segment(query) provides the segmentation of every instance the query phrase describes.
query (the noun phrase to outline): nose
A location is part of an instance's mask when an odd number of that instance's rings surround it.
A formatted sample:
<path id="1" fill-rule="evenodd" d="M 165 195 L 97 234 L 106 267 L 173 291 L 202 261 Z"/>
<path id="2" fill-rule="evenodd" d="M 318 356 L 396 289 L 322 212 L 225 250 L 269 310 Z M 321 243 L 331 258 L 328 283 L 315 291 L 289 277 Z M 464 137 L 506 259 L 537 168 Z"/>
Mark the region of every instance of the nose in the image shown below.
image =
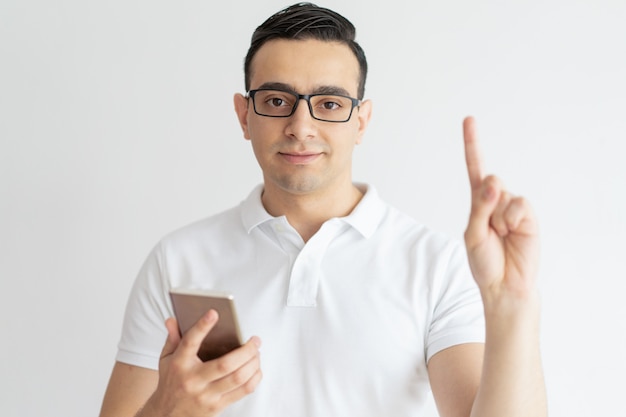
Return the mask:
<path id="1" fill-rule="evenodd" d="M 286 126 L 285 133 L 292 138 L 299 140 L 305 140 L 314 137 L 317 129 L 317 122 L 311 115 L 308 103 L 305 99 L 301 98 L 298 102 L 298 104 L 293 114 L 288 118 L 288 122 Z"/>

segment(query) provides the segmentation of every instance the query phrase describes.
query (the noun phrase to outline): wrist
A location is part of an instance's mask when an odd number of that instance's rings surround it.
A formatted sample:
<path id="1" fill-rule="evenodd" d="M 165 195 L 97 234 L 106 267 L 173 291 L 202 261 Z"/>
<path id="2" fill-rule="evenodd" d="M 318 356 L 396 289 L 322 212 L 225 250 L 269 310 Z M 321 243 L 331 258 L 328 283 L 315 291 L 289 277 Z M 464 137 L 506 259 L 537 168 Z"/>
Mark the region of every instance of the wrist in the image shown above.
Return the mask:
<path id="1" fill-rule="evenodd" d="M 162 417 L 165 415 L 159 412 L 159 407 L 154 406 L 154 393 L 147 401 L 138 411 L 134 417 Z"/>
<path id="2" fill-rule="evenodd" d="M 504 321 L 511 324 L 520 320 L 525 321 L 538 321 L 540 315 L 541 305 L 539 291 L 535 288 L 527 291 L 480 290 L 483 303 L 486 321 Z"/>

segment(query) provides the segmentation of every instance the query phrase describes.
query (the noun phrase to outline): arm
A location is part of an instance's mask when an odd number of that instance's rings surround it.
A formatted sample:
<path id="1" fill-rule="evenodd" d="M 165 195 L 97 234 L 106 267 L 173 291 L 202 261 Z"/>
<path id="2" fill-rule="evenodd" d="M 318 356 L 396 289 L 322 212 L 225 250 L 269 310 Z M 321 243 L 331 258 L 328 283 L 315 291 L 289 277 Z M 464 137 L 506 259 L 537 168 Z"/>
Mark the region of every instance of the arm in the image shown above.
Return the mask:
<path id="1" fill-rule="evenodd" d="M 105 395 L 99 417 L 129 416 L 135 416 L 139 409 L 140 410 L 157 387 L 158 379 L 158 372 L 154 370 L 149 369 L 116 362 L 113 369 Z"/>
<path id="2" fill-rule="evenodd" d="M 465 417 L 470 416 L 472 405 L 476 396 L 481 377 L 484 351 L 484 345 L 479 343 L 470 343 L 453 346 L 436 353 L 430 360 L 428 364 L 428 371 L 431 388 L 440 416 L 445 417 Z"/>
<path id="3" fill-rule="evenodd" d="M 542 417 L 547 415 L 547 403 L 539 347 L 539 305 L 536 281 L 539 248 L 537 224 L 534 214 L 524 198 L 511 196 L 496 177 L 483 175 L 473 118 L 464 120 L 464 133 L 467 167 L 472 193 L 472 206 L 465 239 L 470 267 L 480 290 L 485 312 L 486 338 L 483 353 L 469 345 L 461 345 L 442 351 L 430 359 L 429 370 L 434 397 L 442 417 L 468 416 L 485 417 Z"/>
<path id="4" fill-rule="evenodd" d="M 167 319 L 168 338 L 162 351 L 158 372 L 133 366 L 117 363 L 114 368 L 103 403 L 100 417 L 137 417 L 216 416 L 227 406 L 253 392 L 261 378 L 259 355 L 260 340 L 255 336 L 241 347 L 215 360 L 203 362 L 196 355 L 203 339 L 218 321 L 217 313 L 212 309 L 181 338 L 175 319 Z"/>

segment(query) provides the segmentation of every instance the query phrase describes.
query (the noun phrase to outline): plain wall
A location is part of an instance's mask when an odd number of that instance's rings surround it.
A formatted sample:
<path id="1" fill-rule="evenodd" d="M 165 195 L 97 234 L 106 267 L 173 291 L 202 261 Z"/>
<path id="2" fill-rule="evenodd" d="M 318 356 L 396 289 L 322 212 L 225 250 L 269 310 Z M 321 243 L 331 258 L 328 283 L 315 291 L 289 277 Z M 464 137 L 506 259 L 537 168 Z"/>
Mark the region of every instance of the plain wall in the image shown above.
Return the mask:
<path id="1" fill-rule="evenodd" d="M 0 0 L 0 344 L 0 416 L 97 416 L 113 362 L 127 296 L 140 265 L 156 241 L 171 230 L 239 203 L 262 178 L 248 142 L 244 141 L 233 111 L 232 94 L 243 91 L 243 59 L 254 27 L 289 2 L 271 0 L 242 2 L 117 0 L 107 1 L 63 0 Z M 476 116 L 488 171 L 498 174 L 512 191 L 529 197 L 538 215 L 542 232 L 542 350 L 552 416 L 582 417 L 626 415 L 623 393 L 626 370 L 626 300 L 623 291 L 626 274 L 626 23 L 626 4 L 623 0 L 437 1 L 347 1 L 319 2 L 344 14 L 354 22 L 371 64 L 366 96 L 374 101 L 374 118 L 362 144 L 355 151 L 355 180 L 373 183 L 385 200 L 428 225 L 461 239 L 469 208 L 469 193 L 463 156 L 461 121 L 467 113 Z"/>

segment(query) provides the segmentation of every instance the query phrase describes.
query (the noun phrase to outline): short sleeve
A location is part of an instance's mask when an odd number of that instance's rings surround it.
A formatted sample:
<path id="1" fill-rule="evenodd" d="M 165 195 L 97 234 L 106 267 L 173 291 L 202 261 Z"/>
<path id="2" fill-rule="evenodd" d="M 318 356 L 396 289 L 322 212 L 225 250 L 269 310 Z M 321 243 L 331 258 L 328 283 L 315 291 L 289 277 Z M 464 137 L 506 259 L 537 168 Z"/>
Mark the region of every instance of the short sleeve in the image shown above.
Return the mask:
<path id="1" fill-rule="evenodd" d="M 432 356 L 442 350 L 452 346 L 467 343 L 484 343 L 485 333 L 484 311 L 482 301 L 478 287 L 473 278 L 467 260 L 465 248 L 461 243 L 452 243 L 448 246 L 449 256 L 442 259 L 447 259 L 447 263 L 441 267 L 432 284 L 431 301 L 434 307 L 426 341 L 426 360 L 429 361 Z"/>
<path id="2" fill-rule="evenodd" d="M 167 296 L 168 292 L 165 278 L 163 274 L 161 245 L 157 245 L 152 251 L 144 263 L 135 281 L 128 299 L 123 322 L 122 333 L 118 348 L 116 360 L 120 362 L 151 369 L 157 370 L 161 352 L 167 337 L 167 331 L 164 323 L 166 319 L 172 316 L 171 304 Z"/>

